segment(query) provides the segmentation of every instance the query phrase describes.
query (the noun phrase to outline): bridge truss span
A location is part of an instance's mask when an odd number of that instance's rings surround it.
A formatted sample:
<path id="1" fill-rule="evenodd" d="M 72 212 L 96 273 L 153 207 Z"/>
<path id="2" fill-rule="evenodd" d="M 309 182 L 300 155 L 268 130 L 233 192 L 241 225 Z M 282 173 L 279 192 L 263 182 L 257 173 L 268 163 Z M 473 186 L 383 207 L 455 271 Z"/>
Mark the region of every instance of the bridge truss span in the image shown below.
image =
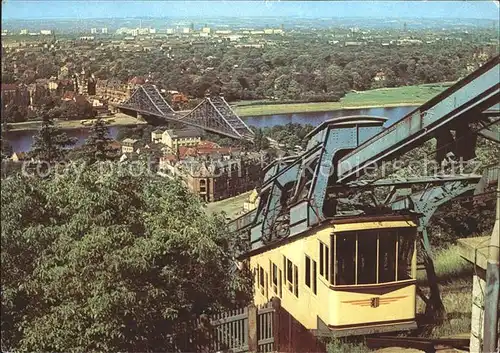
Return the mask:
<path id="1" fill-rule="evenodd" d="M 164 115 L 170 115 L 174 114 L 174 110 L 172 108 L 165 100 L 161 94 L 156 86 L 152 84 L 145 84 L 138 87 L 131 96 L 128 100 L 121 104 L 122 107 L 137 111 L 163 116 Z"/>
<path id="2" fill-rule="evenodd" d="M 203 128 L 206 130 L 218 133 L 237 139 L 244 139 L 251 140 L 254 134 L 252 130 L 245 124 L 241 118 L 237 116 L 226 101 L 221 97 L 207 97 L 189 113 L 179 118 L 179 121 L 187 124 L 188 125 L 195 125 Z"/>
<path id="3" fill-rule="evenodd" d="M 144 118 L 153 117 L 162 119 L 168 122 L 180 123 L 184 125 L 190 126 L 235 139 L 253 140 L 254 133 L 232 109 L 223 97 L 216 96 L 212 97 L 207 97 L 191 111 L 181 117 L 179 112 L 175 112 L 169 104 L 165 100 L 156 86 L 151 84 L 145 84 L 138 87 L 128 100 L 118 106 L 118 108 L 128 111 L 133 111 L 142 114 Z"/>

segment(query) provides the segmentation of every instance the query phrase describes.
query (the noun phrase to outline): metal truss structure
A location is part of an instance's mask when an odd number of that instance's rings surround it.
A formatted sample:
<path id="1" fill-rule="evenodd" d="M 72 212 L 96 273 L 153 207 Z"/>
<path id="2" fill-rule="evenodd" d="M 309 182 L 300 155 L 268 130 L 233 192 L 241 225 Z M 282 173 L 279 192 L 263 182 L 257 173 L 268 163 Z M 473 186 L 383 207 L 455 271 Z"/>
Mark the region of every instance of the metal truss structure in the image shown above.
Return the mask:
<path id="1" fill-rule="evenodd" d="M 121 104 L 122 107 L 138 111 L 138 112 L 160 116 L 173 114 L 174 110 L 165 100 L 155 85 L 151 84 L 143 84 L 136 89 L 128 100 Z"/>
<path id="2" fill-rule="evenodd" d="M 419 218 L 419 232 L 424 251 L 424 260 L 431 289 L 431 298 L 424 298 L 431 312 L 444 313 L 433 265 L 427 226 L 433 214 L 439 206 L 464 193 L 472 191 L 480 184 L 480 176 L 472 175 L 429 176 L 402 180 L 398 179 L 370 180 L 367 173 L 382 166 L 384 162 L 392 161 L 432 139 L 438 141 L 435 156 L 438 162 L 450 159 L 470 160 L 474 158 L 477 136 L 482 136 L 492 141 L 499 142 L 498 132 L 489 129 L 500 121 L 500 55 L 474 72 L 410 113 L 388 128 L 383 128 L 384 118 L 362 116 L 338 118 L 323 123 L 308 135 L 308 144 L 305 152 L 297 157 L 277 161 L 267 168 L 260 194 L 260 201 L 257 209 L 237 219 L 230 229 L 243 230 L 249 235 L 251 252 L 285 238 L 301 234 L 329 219 L 345 215 L 381 214 L 399 212 L 412 212 Z"/>
<path id="3" fill-rule="evenodd" d="M 118 106 L 118 108 L 139 113 L 146 119 L 150 116 L 157 118 L 161 118 L 167 122 L 179 123 L 235 139 L 239 139 L 252 140 L 254 133 L 231 108 L 223 97 L 207 97 L 197 106 L 191 111 L 182 117 L 177 114 L 165 100 L 155 85 L 149 84 L 145 84 L 138 87 L 128 100 Z"/>
<path id="4" fill-rule="evenodd" d="M 495 132 L 487 129 L 499 122 L 500 85 L 498 81 L 500 74 L 500 60 L 498 56 L 479 69 L 416 109 L 388 128 L 383 128 L 384 118 L 361 116 L 338 118 L 324 122 L 309 134 L 306 151 L 298 157 L 277 161 L 267 169 L 260 195 L 260 201 L 250 227 L 250 240 L 254 250 L 270 242 L 301 233 L 332 217 L 341 215 L 341 204 L 354 203 L 353 197 L 374 187 L 381 187 L 380 181 L 366 179 L 366 173 L 385 162 L 394 160 L 431 139 L 437 139 L 436 158 L 438 162 L 450 157 L 465 160 L 474 159 L 477 134 L 495 141 Z M 431 215 L 430 210 L 419 203 L 407 204 L 406 209 Z M 411 180 L 414 186 L 424 181 L 443 185 L 443 178 L 436 176 L 431 179 Z M 392 185 L 396 191 L 397 181 L 384 181 L 385 187 Z M 455 192 L 443 196 L 446 201 L 459 194 Z M 389 192 L 385 197 L 389 201 L 394 195 Z M 368 192 L 368 202 L 373 199 L 373 194 Z M 371 187 L 359 187 L 364 183 L 372 184 Z M 424 198 L 425 204 L 430 205 L 432 200 Z M 453 185 L 457 180 L 446 180 Z M 357 212 L 367 211 L 358 207 Z M 469 189 L 460 188 L 462 193 Z"/>
<path id="5" fill-rule="evenodd" d="M 221 134 L 237 139 L 252 139 L 254 134 L 253 132 L 230 107 L 223 97 L 213 96 L 215 97 L 206 97 L 202 102 L 186 115 L 180 118 L 178 120 L 187 124 L 199 126 L 209 131 Z"/>

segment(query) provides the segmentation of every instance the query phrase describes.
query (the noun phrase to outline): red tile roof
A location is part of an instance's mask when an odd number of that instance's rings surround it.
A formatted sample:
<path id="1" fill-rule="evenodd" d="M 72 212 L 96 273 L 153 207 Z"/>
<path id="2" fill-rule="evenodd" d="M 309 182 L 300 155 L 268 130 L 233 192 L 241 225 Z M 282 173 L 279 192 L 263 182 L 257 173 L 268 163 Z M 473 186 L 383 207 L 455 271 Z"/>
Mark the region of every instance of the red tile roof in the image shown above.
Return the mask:
<path id="1" fill-rule="evenodd" d="M 74 91 L 66 91 L 63 96 L 63 100 L 74 100 L 76 95 Z"/>
<path id="2" fill-rule="evenodd" d="M 212 148 L 210 149 L 216 148 L 220 148 L 220 147 L 217 143 L 210 141 L 200 141 L 200 142 L 197 147 L 200 148 Z"/>
<path id="3" fill-rule="evenodd" d="M 145 82 L 144 78 L 142 77 L 135 76 L 134 78 L 133 76 L 133 78 L 129 80 L 129 84 L 137 84 L 141 85 L 139 84 L 144 84 Z"/>

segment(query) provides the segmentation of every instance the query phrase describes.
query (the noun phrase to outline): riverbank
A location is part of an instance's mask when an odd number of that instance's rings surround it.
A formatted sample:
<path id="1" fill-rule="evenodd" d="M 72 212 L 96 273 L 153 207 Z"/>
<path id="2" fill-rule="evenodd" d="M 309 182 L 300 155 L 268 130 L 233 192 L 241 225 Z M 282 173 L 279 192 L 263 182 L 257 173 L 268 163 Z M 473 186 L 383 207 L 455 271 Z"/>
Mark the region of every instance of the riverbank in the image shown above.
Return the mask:
<path id="1" fill-rule="evenodd" d="M 341 110 L 350 110 L 372 108 L 387 108 L 409 106 L 419 106 L 443 91 L 453 83 L 446 82 L 442 83 L 429 84 L 391 88 L 384 88 L 365 91 L 356 91 L 350 92 L 338 102 L 283 103 L 276 104 L 274 101 L 242 101 L 231 104 L 236 113 L 241 117 L 264 116 L 282 114 L 325 112 Z M 132 126 L 140 124 L 147 124 L 146 122 L 121 113 L 119 113 L 107 118 L 108 126 Z M 30 122 L 13 123 L 7 124 L 9 131 L 18 131 L 39 130 L 42 121 L 28 121 Z M 59 121 L 56 124 L 63 129 L 76 129 L 88 127 L 92 125 L 93 119 L 85 119 L 81 120 Z"/>
<path id="2" fill-rule="evenodd" d="M 108 124 L 108 126 L 132 126 L 140 124 L 148 124 L 144 121 L 139 120 L 134 117 L 125 114 L 117 113 L 115 115 L 103 118 Z M 57 126 L 63 129 L 76 129 L 87 128 L 91 126 L 96 119 L 83 119 L 81 120 L 64 120 L 56 121 Z M 23 131 L 38 130 L 41 126 L 41 121 L 27 121 L 29 122 L 11 123 L 7 124 L 7 131 Z"/>
<path id="3" fill-rule="evenodd" d="M 429 84 L 413 86 L 408 86 L 392 88 L 384 88 L 365 91 L 360 91 L 350 92 L 338 102 L 285 103 L 276 104 L 273 102 L 237 102 L 234 109 L 237 114 L 242 117 L 281 114 L 301 113 L 356 109 L 373 108 L 383 108 L 407 106 L 417 106 L 422 104 L 443 91 L 453 83 L 444 82 L 446 83 Z"/>

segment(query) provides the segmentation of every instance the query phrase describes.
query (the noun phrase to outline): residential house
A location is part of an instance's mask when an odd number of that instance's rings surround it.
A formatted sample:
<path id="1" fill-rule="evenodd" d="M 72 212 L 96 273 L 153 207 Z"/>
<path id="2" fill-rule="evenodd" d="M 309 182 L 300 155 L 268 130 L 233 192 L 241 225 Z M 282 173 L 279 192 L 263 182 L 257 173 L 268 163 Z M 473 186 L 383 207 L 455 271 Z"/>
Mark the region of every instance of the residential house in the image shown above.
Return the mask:
<path id="1" fill-rule="evenodd" d="M 183 146 L 191 147 L 197 145 L 201 140 L 202 135 L 203 137 L 203 132 L 200 130 L 192 128 L 181 130 L 166 130 L 162 135 L 162 143 L 168 147 L 173 151 L 177 151 L 178 147 Z"/>
<path id="2" fill-rule="evenodd" d="M 235 196 L 247 191 L 254 189 L 260 181 L 262 169 L 260 163 L 260 157 L 253 155 L 241 156 L 233 153 L 231 156 L 223 156 L 219 154 L 214 154 L 201 157 L 187 157 L 179 161 L 173 154 L 166 155 L 160 159 L 160 170 L 164 171 L 168 175 L 172 177 L 176 176 L 181 178 L 189 190 L 207 202 L 212 202 Z"/>
<path id="3" fill-rule="evenodd" d="M 151 141 L 155 143 L 160 143 L 162 142 L 162 138 L 163 130 L 159 129 L 155 129 L 151 134 Z"/>
<path id="4" fill-rule="evenodd" d="M 1 104 L 3 110 L 8 104 L 13 104 L 19 107 L 28 107 L 30 104 L 30 93 L 27 85 L 21 84 L 1 84 Z"/>
<path id="5" fill-rule="evenodd" d="M 375 81 L 385 81 L 386 79 L 386 74 L 384 72 L 380 71 L 378 72 L 377 72 L 374 78 Z"/>
<path id="6" fill-rule="evenodd" d="M 120 103 L 126 101 L 130 97 L 130 93 L 129 85 L 122 82 L 115 78 L 107 80 L 103 80 L 97 79 L 95 88 L 96 92 L 96 96 L 111 102 Z"/>
<path id="7" fill-rule="evenodd" d="M 127 138 L 125 138 L 122 142 L 122 153 L 124 154 L 128 153 L 132 153 L 139 147 L 140 143 L 140 141 L 135 139 Z"/>

